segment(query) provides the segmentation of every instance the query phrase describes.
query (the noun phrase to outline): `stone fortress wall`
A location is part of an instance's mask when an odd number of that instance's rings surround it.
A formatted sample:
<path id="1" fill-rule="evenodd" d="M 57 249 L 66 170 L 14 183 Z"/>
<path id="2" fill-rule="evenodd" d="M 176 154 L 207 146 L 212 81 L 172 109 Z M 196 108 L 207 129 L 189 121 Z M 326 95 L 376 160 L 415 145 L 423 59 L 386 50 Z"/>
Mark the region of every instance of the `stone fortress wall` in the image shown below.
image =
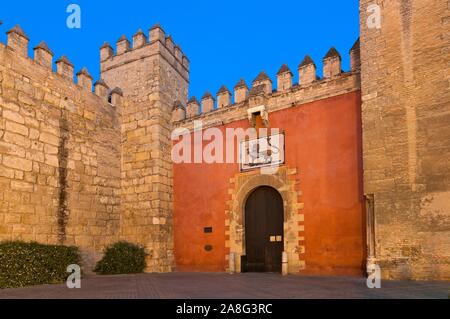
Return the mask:
<path id="1" fill-rule="evenodd" d="M 108 102 L 108 92 L 106 84 L 102 81 L 95 82 L 95 93 L 92 93 L 92 78 L 85 68 L 77 73 L 77 84 L 73 82 L 74 68 L 70 61 L 64 56 L 56 61 L 56 72 L 52 71 L 53 54 L 44 41 L 34 48 L 34 59 L 28 57 L 28 37 L 18 26 L 8 32 L 8 45 L 0 44 L 0 240 L 14 239 L 52 244 L 76 245 L 81 248 L 88 263 L 97 258 L 103 246 L 116 240 L 120 224 L 120 131 L 122 95 L 119 89 L 110 94 L 111 103 Z"/>
<path id="2" fill-rule="evenodd" d="M 170 160 L 171 111 L 175 100 L 187 101 L 189 61 L 170 36 L 166 36 L 161 27 L 157 25 L 150 30 L 151 42 L 141 30 L 133 38 L 133 47 L 124 36 L 118 41 L 116 53 L 108 44 L 100 48 L 101 68 L 101 79 L 96 82 L 92 93 L 92 78 L 85 68 L 76 73 L 78 83 L 74 83 L 74 65 L 64 56 L 56 61 L 56 72 L 53 72 L 53 53 L 43 41 L 34 48 L 34 60 L 28 57 L 29 38 L 18 25 L 8 32 L 8 45 L 1 44 L 0 69 L 0 151 L 1 208 L 0 219 L 0 241 L 13 239 L 80 246 L 89 267 L 100 258 L 104 246 L 120 239 L 127 240 L 144 245 L 148 253 L 148 270 L 160 272 L 173 270 L 172 209 L 172 168 Z"/>
<path id="3" fill-rule="evenodd" d="M 380 262 L 384 278 L 448 279 L 450 272 L 449 213 L 450 209 L 449 170 L 449 50 L 448 39 L 450 4 L 448 0 L 371 1 L 361 0 L 361 45 L 357 42 L 351 50 L 351 71 L 342 73 L 339 53 L 333 48 L 324 58 L 323 79 L 317 79 L 315 63 L 307 56 L 298 68 L 300 84 L 293 84 L 291 71 L 285 65 L 278 71 L 276 90 L 266 73 L 260 73 L 249 89 L 243 80 L 234 87 L 234 101 L 227 87 L 221 87 L 215 98 L 208 92 L 199 101 L 193 98 L 188 101 L 189 59 L 158 24 L 151 28 L 148 36 L 140 30 L 132 37 L 132 43 L 124 36 L 117 41 L 115 50 L 107 43 L 100 50 L 101 79 L 92 87 L 92 78 L 86 69 L 79 70 L 74 84 L 74 67 L 65 56 L 58 59 L 53 73 L 53 54 L 44 42 L 35 46 L 33 59 L 28 57 L 29 39 L 19 26 L 9 31 L 7 45 L 0 43 L 0 240 L 12 239 L 77 245 L 81 248 L 88 264 L 98 259 L 104 246 L 119 239 L 124 239 L 144 245 L 149 253 L 148 271 L 174 271 L 174 203 L 173 166 L 171 162 L 172 128 L 193 128 L 193 120 L 202 120 L 205 127 L 217 127 L 248 118 L 248 109 L 264 104 L 268 114 L 299 105 L 362 90 L 362 134 L 369 262 Z M 367 8 L 372 2 L 381 6 L 382 29 L 367 28 Z"/>
<path id="4" fill-rule="evenodd" d="M 450 279 L 450 37 L 450 0 L 431 1 L 421 0 L 396 1 L 392 0 L 361 0 L 360 5 L 361 11 L 362 112 L 364 163 L 364 187 L 373 208 L 372 248 L 370 253 L 374 260 L 379 263 L 385 278 Z M 381 9 L 381 29 L 369 28 L 366 21 L 369 17 L 368 5 L 378 4 Z"/>
<path id="5" fill-rule="evenodd" d="M 205 118 L 206 123 L 212 119 L 214 125 L 247 116 L 246 109 L 267 101 L 270 111 L 359 90 L 359 43 L 351 49 L 352 72 L 341 71 L 341 57 L 335 49 L 331 49 L 324 59 L 324 79 L 318 79 L 314 62 L 307 56 L 299 67 L 302 83 L 293 85 L 291 71 L 284 65 L 277 76 L 278 90 L 272 92 L 272 82 L 265 73 L 260 74 L 250 91 L 242 80 L 235 87 L 235 105 L 231 104 L 231 94 L 225 87 L 219 91 L 217 111 L 212 96 L 207 94 L 203 100 L 203 113 L 199 115 L 199 106 L 194 98 L 187 102 L 189 74 L 189 62 L 182 50 L 157 24 L 149 32 L 149 39 L 140 29 L 133 37 L 132 45 L 124 36 L 117 41 L 115 50 L 106 42 L 100 49 L 101 79 L 95 83 L 95 93 L 92 93 L 92 78 L 84 67 L 77 75 L 77 84 L 73 82 L 73 66 L 65 56 L 56 61 L 56 74 L 52 70 L 53 54 L 44 42 L 36 46 L 34 61 L 27 57 L 29 39 L 19 26 L 8 32 L 8 46 L 2 45 L 2 155 L 2 181 L 5 186 L 3 191 L 1 239 L 20 239 L 51 243 L 71 244 L 80 246 L 90 264 L 100 257 L 102 248 L 113 241 L 124 239 L 144 245 L 149 253 L 148 271 L 170 271 L 174 269 L 173 248 L 173 175 L 170 155 L 171 145 L 170 134 L 174 127 L 188 124 L 191 119 Z M 192 117 L 184 120 L 185 104 Z"/>

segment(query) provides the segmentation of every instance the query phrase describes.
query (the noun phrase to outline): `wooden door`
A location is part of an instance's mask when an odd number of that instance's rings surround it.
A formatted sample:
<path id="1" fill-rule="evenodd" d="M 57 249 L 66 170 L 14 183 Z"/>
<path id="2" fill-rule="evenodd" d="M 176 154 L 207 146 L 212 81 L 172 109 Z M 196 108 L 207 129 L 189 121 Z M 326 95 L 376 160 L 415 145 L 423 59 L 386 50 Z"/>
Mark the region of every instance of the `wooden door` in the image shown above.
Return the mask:
<path id="1" fill-rule="evenodd" d="M 246 255 L 243 261 L 243 271 L 252 272 L 281 272 L 281 268 L 284 237 L 283 225 L 284 221 L 283 202 L 281 195 L 274 188 L 264 186 L 256 189 L 249 197 L 246 203 L 245 210 L 245 231 Z"/>

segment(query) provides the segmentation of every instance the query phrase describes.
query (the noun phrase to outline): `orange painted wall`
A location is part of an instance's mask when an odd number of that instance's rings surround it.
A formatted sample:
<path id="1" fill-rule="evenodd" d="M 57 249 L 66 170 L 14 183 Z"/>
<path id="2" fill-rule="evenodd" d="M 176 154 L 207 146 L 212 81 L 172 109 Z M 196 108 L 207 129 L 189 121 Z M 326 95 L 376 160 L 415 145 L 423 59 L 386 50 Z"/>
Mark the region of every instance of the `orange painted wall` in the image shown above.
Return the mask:
<path id="1" fill-rule="evenodd" d="M 365 248 L 362 179 L 361 123 L 360 116 L 361 97 L 359 91 L 306 104 L 275 112 L 270 114 L 270 127 L 284 129 L 286 136 L 286 164 L 291 168 L 297 167 L 299 173 L 300 187 L 303 194 L 300 199 L 305 205 L 305 232 L 300 235 L 305 237 L 306 255 L 301 258 L 306 260 L 306 270 L 302 273 L 315 274 L 342 274 L 361 275 L 365 256 Z M 225 255 L 225 212 L 229 186 L 229 181 L 239 170 L 239 164 L 174 164 L 174 202 L 175 252 L 177 271 L 222 271 L 226 268 Z M 223 133 L 227 127 L 248 127 L 248 120 L 242 120 L 220 127 Z M 204 227 L 213 227 L 213 234 L 203 234 Z M 205 249 L 206 244 L 214 247 L 209 253 Z"/>

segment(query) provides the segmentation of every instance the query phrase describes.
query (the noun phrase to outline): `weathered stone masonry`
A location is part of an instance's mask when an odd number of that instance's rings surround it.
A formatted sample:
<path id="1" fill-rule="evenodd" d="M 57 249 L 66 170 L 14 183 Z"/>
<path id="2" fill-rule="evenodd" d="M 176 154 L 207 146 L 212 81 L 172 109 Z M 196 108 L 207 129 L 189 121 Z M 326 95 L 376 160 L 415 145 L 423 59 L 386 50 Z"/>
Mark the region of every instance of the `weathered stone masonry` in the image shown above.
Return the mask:
<path id="1" fill-rule="evenodd" d="M 106 93 L 99 96 L 91 93 L 92 77 L 84 70 L 78 74 L 78 85 L 73 83 L 73 65 L 64 57 L 57 61 L 57 74 L 51 71 L 53 52 L 43 43 L 36 47 L 34 61 L 27 56 L 28 39 L 22 30 L 17 27 L 8 33 L 8 46 L 0 45 L 0 240 L 15 239 L 56 244 L 77 245 L 82 249 L 86 262 L 91 263 L 100 256 L 101 248 L 118 238 L 120 211 L 120 104 L 108 104 Z M 114 96 L 116 102 L 121 98 Z"/>
<path id="2" fill-rule="evenodd" d="M 122 207 L 120 238 L 143 244 L 149 254 L 147 261 L 149 270 L 163 272 L 172 270 L 174 266 L 173 255 L 173 203 L 171 145 L 171 112 L 175 101 L 185 104 L 187 100 L 189 75 L 189 62 L 178 45 L 174 45 L 172 38 L 166 35 L 158 24 L 150 29 L 150 42 L 141 30 L 133 36 L 132 47 L 126 37 L 121 37 L 117 42 L 116 55 L 108 43 L 101 48 L 101 77 L 110 85 L 120 87 L 123 91 L 126 102 L 122 109 L 121 139 L 122 155 L 121 203 Z"/>
<path id="3" fill-rule="evenodd" d="M 450 2 L 446 0 L 433 1 L 421 0 L 380 0 L 374 1 L 361 0 L 360 4 L 361 10 L 361 43 L 363 147 L 364 153 L 364 189 L 369 198 L 373 198 L 375 221 L 374 235 L 375 239 L 374 260 L 380 262 L 384 278 L 446 279 L 450 279 L 450 40 Z M 369 29 L 366 22 L 369 15 L 367 9 L 370 4 L 378 4 L 381 9 L 381 29 Z"/>
<path id="4" fill-rule="evenodd" d="M 52 72 L 53 53 L 43 41 L 36 47 L 34 61 L 27 57 L 29 39 L 18 26 L 8 32 L 8 46 L 1 45 L 0 75 L 1 89 L 0 171 L 2 187 L 1 192 L 0 239 L 36 240 L 41 242 L 80 245 L 89 265 L 100 256 L 101 248 L 115 240 L 124 239 L 144 245 L 148 254 L 148 271 L 169 271 L 173 269 L 172 211 L 172 170 L 170 158 L 171 111 L 175 101 L 186 104 L 190 61 L 157 24 L 150 30 L 150 42 L 141 30 L 134 35 L 132 48 L 125 36 L 118 40 L 116 53 L 107 43 L 100 49 L 102 78 L 95 85 L 95 94 L 92 93 L 92 78 L 85 68 L 77 73 L 77 84 L 73 83 L 74 67 L 65 55 L 56 61 L 56 73 Z"/>

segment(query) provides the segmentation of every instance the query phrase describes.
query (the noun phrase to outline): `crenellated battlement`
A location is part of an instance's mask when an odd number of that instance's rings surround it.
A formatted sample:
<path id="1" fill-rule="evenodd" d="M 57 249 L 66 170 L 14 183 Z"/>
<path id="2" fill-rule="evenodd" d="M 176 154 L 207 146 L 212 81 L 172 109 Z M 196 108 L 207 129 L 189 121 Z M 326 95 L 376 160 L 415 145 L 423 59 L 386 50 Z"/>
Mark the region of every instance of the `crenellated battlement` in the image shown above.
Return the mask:
<path id="1" fill-rule="evenodd" d="M 306 55 L 298 67 L 299 83 L 293 83 L 293 71 L 284 63 L 276 74 L 276 88 L 273 90 L 273 83 L 270 77 L 263 71 L 254 79 L 250 89 L 242 78 L 234 87 L 234 103 L 232 103 L 232 95 L 226 86 L 222 86 L 214 98 L 208 90 L 199 103 L 195 96 L 191 98 L 186 106 L 174 108 L 173 121 L 180 125 L 188 124 L 192 120 L 200 118 L 216 118 L 221 117 L 223 113 L 243 113 L 239 109 L 265 104 L 272 105 L 272 101 L 279 101 L 273 105 L 280 105 L 279 100 L 287 105 L 296 104 L 300 101 L 308 101 L 338 94 L 351 90 L 359 89 L 360 56 L 359 49 L 359 38 L 350 50 L 351 69 L 348 73 L 342 70 L 342 58 L 339 52 L 333 47 L 326 53 L 323 59 L 323 78 L 318 77 L 316 65 L 310 56 Z"/>
<path id="2" fill-rule="evenodd" d="M 189 80 L 189 60 L 182 50 L 180 46 L 174 42 L 173 38 L 163 30 L 159 24 L 155 24 L 148 32 L 148 36 L 140 29 L 133 35 L 131 43 L 124 34 L 117 40 L 115 50 L 107 41 L 100 47 L 100 55 L 101 71 L 104 72 L 126 64 L 145 59 L 155 55 L 161 55 L 184 79 Z"/>
<path id="3" fill-rule="evenodd" d="M 19 57 L 27 59 L 37 64 L 37 65 L 58 76 L 68 84 L 74 84 L 83 91 L 94 94 L 106 101 L 120 101 L 116 98 L 112 98 L 114 91 L 109 92 L 109 86 L 101 79 L 95 83 L 93 92 L 93 78 L 85 67 L 76 73 L 76 83 L 74 80 L 74 64 L 64 55 L 55 61 L 56 72 L 53 71 L 53 62 L 54 54 L 45 41 L 41 41 L 37 46 L 33 48 L 34 52 L 34 57 L 32 58 L 28 56 L 29 38 L 19 25 L 17 25 L 7 32 L 7 48 L 12 52 L 16 53 Z M 104 90 L 96 87 L 98 86 L 104 88 Z"/>

